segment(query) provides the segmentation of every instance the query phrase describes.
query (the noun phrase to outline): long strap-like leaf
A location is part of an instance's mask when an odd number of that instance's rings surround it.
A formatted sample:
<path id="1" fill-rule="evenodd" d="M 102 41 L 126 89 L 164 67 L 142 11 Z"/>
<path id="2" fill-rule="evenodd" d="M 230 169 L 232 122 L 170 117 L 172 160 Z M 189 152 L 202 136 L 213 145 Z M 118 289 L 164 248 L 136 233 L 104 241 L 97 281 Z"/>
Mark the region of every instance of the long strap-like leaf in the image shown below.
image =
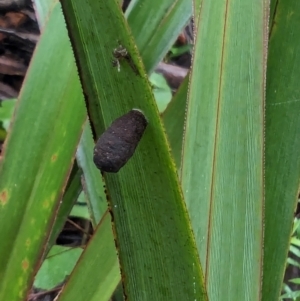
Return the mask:
<path id="1" fill-rule="evenodd" d="M 119 8 L 114 1 L 90 1 L 80 2 L 68 0 L 62 2 L 71 38 L 79 66 L 81 77 L 88 103 L 91 120 L 95 133 L 99 134 L 116 118 L 134 108 L 142 109 L 148 121 L 148 127 L 132 159 L 116 174 L 105 174 L 110 203 L 114 219 L 115 232 L 123 278 L 124 292 L 129 300 L 187 300 L 191 299 L 206 300 L 199 263 L 186 211 L 173 162 L 171 160 L 166 140 L 150 88 L 131 37 L 128 32 L 128 28 Z M 113 67 L 114 51 L 119 46 L 124 47 L 130 56 L 130 60 L 120 58 L 119 67 Z"/>
<path id="2" fill-rule="evenodd" d="M 202 264 L 205 268 L 205 276 L 210 300 L 259 300 L 261 288 L 262 266 L 263 215 L 264 198 L 263 191 L 263 150 L 264 118 L 264 94 L 266 67 L 267 15 L 268 5 L 267 1 L 227 1 L 203 0 L 201 4 L 191 78 L 182 166 L 182 186 L 191 217 Z"/>

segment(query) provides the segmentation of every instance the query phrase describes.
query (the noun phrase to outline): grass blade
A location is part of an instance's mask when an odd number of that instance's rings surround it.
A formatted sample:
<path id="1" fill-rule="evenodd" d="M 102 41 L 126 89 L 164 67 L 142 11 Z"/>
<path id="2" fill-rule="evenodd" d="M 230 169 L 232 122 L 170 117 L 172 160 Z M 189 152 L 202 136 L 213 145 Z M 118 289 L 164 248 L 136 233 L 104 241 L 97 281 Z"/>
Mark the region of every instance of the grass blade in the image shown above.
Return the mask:
<path id="1" fill-rule="evenodd" d="M 83 103 L 80 84 L 76 72 L 76 68 L 69 44 L 65 38 L 66 30 L 62 28 L 64 23 L 60 12 L 54 9 L 51 14 L 42 36 L 37 46 L 24 83 L 22 88 L 11 128 L 5 144 L 3 156 L 0 165 L 0 229 L 3 242 L 0 246 L 0 299 L 13 301 L 24 299 L 29 288 L 42 253 L 45 241 L 51 228 L 55 213 L 69 174 L 77 145 L 80 137 L 86 113 Z M 62 60 L 66 64 L 64 68 L 60 68 Z"/>
<path id="2" fill-rule="evenodd" d="M 184 27 L 187 23 L 192 14 L 192 2 L 189 0 L 179 0 L 175 1 L 171 0 L 155 0 L 151 1 L 137 0 L 132 0 L 126 11 L 127 20 L 141 55 L 147 73 L 151 73 L 159 62 L 160 62 L 171 47 Z"/>
<path id="3" fill-rule="evenodd" d="M 300 143 L 299 137 L 300 127 L 299 113 L 300 107 L 300 90 L 298 81 L 300 74 L 300 44 L 297 29 L 300 25 L 300 3 L 296 1 L 276 1 L 277 8 L 271 23 L 273 24 L 271 28 L 268 59 L 266 99 L 266 185 L 265 232 L 263 295 L 262 300 L 278 300 L 283 279 L 293 222 L 293 215 L 298 197 L 300 173 L 300 159 L 299 155 Z"/>
<path id="4" fill-rule="evenodd" d="M 110 216 L 107 212 L 104 216 L 80 259 L 64 289 L 59 297 L 59 301 L 77 300 L 100 301 L 107 301 L 119 282 L 120 278 L 119 264 L 117 259 L 114 241 L 111 239 L 113 235 L 112 232 Z M 87 287 L 90 289 L 81 289 Z"/>
<path id="5" fill-rule="evenodd" d="M 188 219 L 173 163 L 170 156 L 158 113 L 146 78 L 127 26 L 119 8 L 114 1 L 85 1 L 83 5 L 70 0 L 62 2 L 76 56 L 79 63 L 82 81 L 89 105 L 91 114 L 94 131 L 98 135 L 116 118 L 134 108 L 140 108 L 148 118 L 149 125 L 133 158 L 117 174 L 105 174 L 114 220 L 119 256 L 123 274 L 125 293 L 130 300 L 185 300 L 191 298 L 201 300 L 206 299 L 197 256 Z M 120 61 L 120 71 L 112 67 L 113 50 L 118 46 L 118 40 L 131 55 L 135 68 L 126 60 Z"/>
<path id="6" fill-rule="evenodd" d="M 268 1 L 219 1 L 203 0 L 201 5 L 191 78 L 182 166 L 182 180 L 183 190 L 190 214 L 202 264 L 205 268 L 205 276 L 210 300 L 259 300 L 261 288 L 263 213 L 263 138 L 264 92 L 266 45 L 266 26 Z"/>

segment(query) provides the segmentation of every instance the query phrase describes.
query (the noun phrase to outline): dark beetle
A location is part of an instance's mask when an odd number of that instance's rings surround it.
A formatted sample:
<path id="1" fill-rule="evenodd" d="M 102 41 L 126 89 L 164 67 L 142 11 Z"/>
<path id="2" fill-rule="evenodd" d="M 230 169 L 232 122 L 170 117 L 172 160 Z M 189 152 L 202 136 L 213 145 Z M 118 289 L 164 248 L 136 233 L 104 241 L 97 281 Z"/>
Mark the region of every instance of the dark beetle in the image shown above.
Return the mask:
<path id="1" fill-rule="evenodd" d="M 147 121 L 143 113 L 138 110 L 134 109 L 115 120 L 107 130 L 101 135 L 96 144 L 94 150 L 94 162 L 98 169 L 105 172 L 118 172 L 132 156 L 147 126 Z"/>

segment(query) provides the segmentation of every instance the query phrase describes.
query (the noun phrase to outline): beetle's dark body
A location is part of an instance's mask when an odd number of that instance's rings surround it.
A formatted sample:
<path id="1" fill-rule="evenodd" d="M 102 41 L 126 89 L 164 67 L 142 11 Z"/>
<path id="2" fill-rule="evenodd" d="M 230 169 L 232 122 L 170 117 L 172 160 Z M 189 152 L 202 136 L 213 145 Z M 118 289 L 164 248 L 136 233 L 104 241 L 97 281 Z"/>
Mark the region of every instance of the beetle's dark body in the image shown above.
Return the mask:
<path id="1" fill-rule="evenodd" d="M 94 149 L 94 163 L 101 171 L 108 172 L 118 172 L 132 156 L 147 126 L 147 121 L 143 113 L 138 110 L 131 110 L 131 111 L 115 120 L 111 125 L 99 138 Z"/>

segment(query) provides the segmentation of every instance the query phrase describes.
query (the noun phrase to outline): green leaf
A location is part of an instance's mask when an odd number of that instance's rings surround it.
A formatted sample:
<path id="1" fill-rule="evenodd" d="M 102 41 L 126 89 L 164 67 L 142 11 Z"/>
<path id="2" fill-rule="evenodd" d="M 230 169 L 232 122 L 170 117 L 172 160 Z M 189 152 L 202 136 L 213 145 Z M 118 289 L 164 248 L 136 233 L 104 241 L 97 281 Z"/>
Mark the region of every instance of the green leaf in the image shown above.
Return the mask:
<path id="1" fill-rule="evenodd" d="M 185 117 L 185 112 L 187 95 L 189 76 L 187 76 L 179 88 L 177 92 L 166 109 L 163 114 L 163 120 L 170 145 L 173 156 L 178 170 L 180 170 L 181 160 L 182 143 L 183 137 Z"/>
<path id="2" fill-rule="evenodd" d="M 202 265 L 205 269 L 209 300 L 259 300 L 261 288 L 264 192 L 263 171 L 264 95 L 267 21 L 268 1 L 221 1 L 203 0 L 201 4 L 190 85 L 181 174 L 183 190 L 190 214 Z"/>
<path id="3" fill-rule="evenodd" d="M 298 230 L 299 232 L 300 226 L 299 228 L 300 224 L 300 219 L 296 218 L 295 217 L 293 224 L 292 236 L 293 235 L 297 235 Z"/>
<path id="4" fill-rule="evenodd" d="M 287 263 L 296 267 L 300 268 L 300 263 L 293 259 L 292 258 L 288 258 L 287 261 Z"/>
<path id="5" fill-rule="evenodd" d="M 60 203 L 60 206 L 56 216 L 55 222 L 51 230 L 50 238 L 48 239 L 47 246 L 45 253 L 47 254 L 50 248 L 55 244 L 56 240 L 64 225 L 69 215 L 72 208 L 80 193 L 82 189 L 80 180 L 81 176 L 81 172 L 78 168 L 77 164 L 74 164 L 68 182 L 64 195 Z"/>
<path id="6" fill-rule="evenodd" d="M 193 46 L 194 45 L 188 44 L 187 45 L 183 45 L 178 47 L 172 47 L 170 50 L 171 54 L 168 56 L 171 58 L 177 57 L 183 54 L 192 50 Z"/>
<path id="7" fill-rule="evenodd" d="M 265 187 L 266 191 L 265 200 L 265 234 L 263 282 L 262 301 L 278 300 L 285 269 L 285 265 L 293 223 L 294 212 L 298 199 L 298 195 L 300 172 L 300 159 L 299 155 L 300 143 L 299 135 L 300 129 L 299 111 L 300 107 L 300 88 L 298 80 L 300 76 L 300 40 L 296 38 L 300 24 L 300 1 L 276 1 L 277 8 L 273 17 L 269 45 L 267 73 L 266 101 L 265 158 Z"/>
<path id="8" fill-rule="evenodd" d="M 118 7 L 114 1 L 105 2 L 85 1 L 84 5 L 75 1 L 63 1 L 63 7 L 76 56 L 78 60 L 82 81 L 90 110 L 90 118 L 94 131 L 98 136 L 116 118 L 134 108 L 138 108 L 143 111 L 149 122 L 147 129 L 134 155 L 117 174 L 104 173 L 114 223 L 120 263 L 122 269 L 124 292 L 129 300 L 185 300 L 189 299 L 206 300 L 201 271 L 186 211 L 173 162 L 171 160 L 165 137 L 152 93 L 124 19 Z M 119 46 L 117 40 L 126 49 L 132 60 L 120 58 L 120 71 L 111 65 L 114 49 Z M 94 38 L 101 36 L 101 40 Z"/>
<path id="9" fill-rule="evenodd" d="M 295 247 L 292 245 L 290 245 L 289 251 L 298 257 L 300 257 L 300 252 L 299 248 Z"/>
<path id="10" fill-rule="evenodd" d="M 300 240 L 298 238 L 294 237 L 292 237 L 290 241 L 290 244 L 297 245 L 295 246 L 300 246 Z"/>
<path id="11" fill-rule="evenodd" d="M 85 198 L 85 195 L 83 191 L 82 190 L 78 198 L 77 202 L 73 207 L 70 213 L 70 216 L 78 217 L 89 220 L 90 219 L 90 215 L 89 212 Z"/>
<path id="12" fill-rule="evenodd" d="M 14 110 L 17 99 L 10 99 L 8 100 L 2 101 L 0 107 L 0 126 L 4 128 L 7 132 L 9 127 L 11 118 Z"/>
<path id="13" fill-rule="evenodd" d="M 166 108 L 170 101 L 172 97 L 172 95 L 171 90 L 162 74 L 155 73 L 152 73 L 149 79 L 151 83 L 153 86 L 153 91 L 158 108 L 159 112 L 162 113 Z"/>
<path id="14" fill-rule="evenodd" d="M 111 238 L 113 236 L 112 231 L 110 217 L 108 211 L 104 216 L 94 234 L 90 240 L 87 247 L 80 258 L 80 264 L 77 264 L 70 278 L 59 297 L 59 301 L 77 300 L 98 301 L 107 301 L 116 287 L 120 279 L 119 265 L 114 242 Z"/>
<path id="15" fill-rule="evenodd" d="M 295 300 L 296 298 L 300 297 L 300 290 L 296 291 L 293 291 L 285 294 L 280 297 L 282 299 L 291 299 Z"/>
<path id="16" fill-rule="evenodd" d="M 136 44 L 142 57 L 143 62 L 148 74 L 152 72 L 156 65 L 162 60 L 164 56 L 169 50 L 188 21 L 192 14 L 192 2 L 189 0 L 179 0 L 175 1 L 171 0 L 154 0 L 150 1 L 138 0 L 132 0 L 126 11 L 127 20 L 132 32 L 132 34 L 135 38 Z"/>
<path id="17" fill-rule="evenodd" d="M 107 203 L 105 194 L 104 189 L 104 184 L 101 175 L 98 170 L 95 166 L 93 162 L 93 149 L 95 145 L 90 128 L 88 123 L 87 123 L 83 132 L 76 156 L 78 163 L 82 170 L 84 175 L 82 179 L 82 183 L 84 191 L 86 195 L 89 208 L 90 215 L 93 226 L 95 228 L 99 222 L 107 208 Z"/>
<path id="18" fill-rule="evenodd" d="M 293 278 L 295 279 L 290 279 L 289 282 L 297 284 L 300 284 L 300 278 Z"/>
<path id="19" fill-rule="evenodd" d="M 37 45 L 15 109 L 13 123 L 4 148 L 3 157 L 0 163 L 0 235 L 2 239 L 0 246 L 0 300 L 23 300 L 27 294 L 42 255 L 46 240 L 49 234 L 60 199 L 68 178 L 86 115 L 80 85 L 76 71 L 76 67 L 69 43 L 66 38 L 66 30 L 57 5 L 49 16 L 49 20 Z M 63 61 L 65 66 L 61 69 Z"/>
<path id="20" fill-rule="evenodd" d="M 53 288 L 64 281 L 71 273 L 78 259 L 82 252 L 82 248 L 74 248 L 59 246 L 53 246 L 48 255 L 37 274 L 35 279 L 34 286 L 41 289 L 49 290 Z"/>

